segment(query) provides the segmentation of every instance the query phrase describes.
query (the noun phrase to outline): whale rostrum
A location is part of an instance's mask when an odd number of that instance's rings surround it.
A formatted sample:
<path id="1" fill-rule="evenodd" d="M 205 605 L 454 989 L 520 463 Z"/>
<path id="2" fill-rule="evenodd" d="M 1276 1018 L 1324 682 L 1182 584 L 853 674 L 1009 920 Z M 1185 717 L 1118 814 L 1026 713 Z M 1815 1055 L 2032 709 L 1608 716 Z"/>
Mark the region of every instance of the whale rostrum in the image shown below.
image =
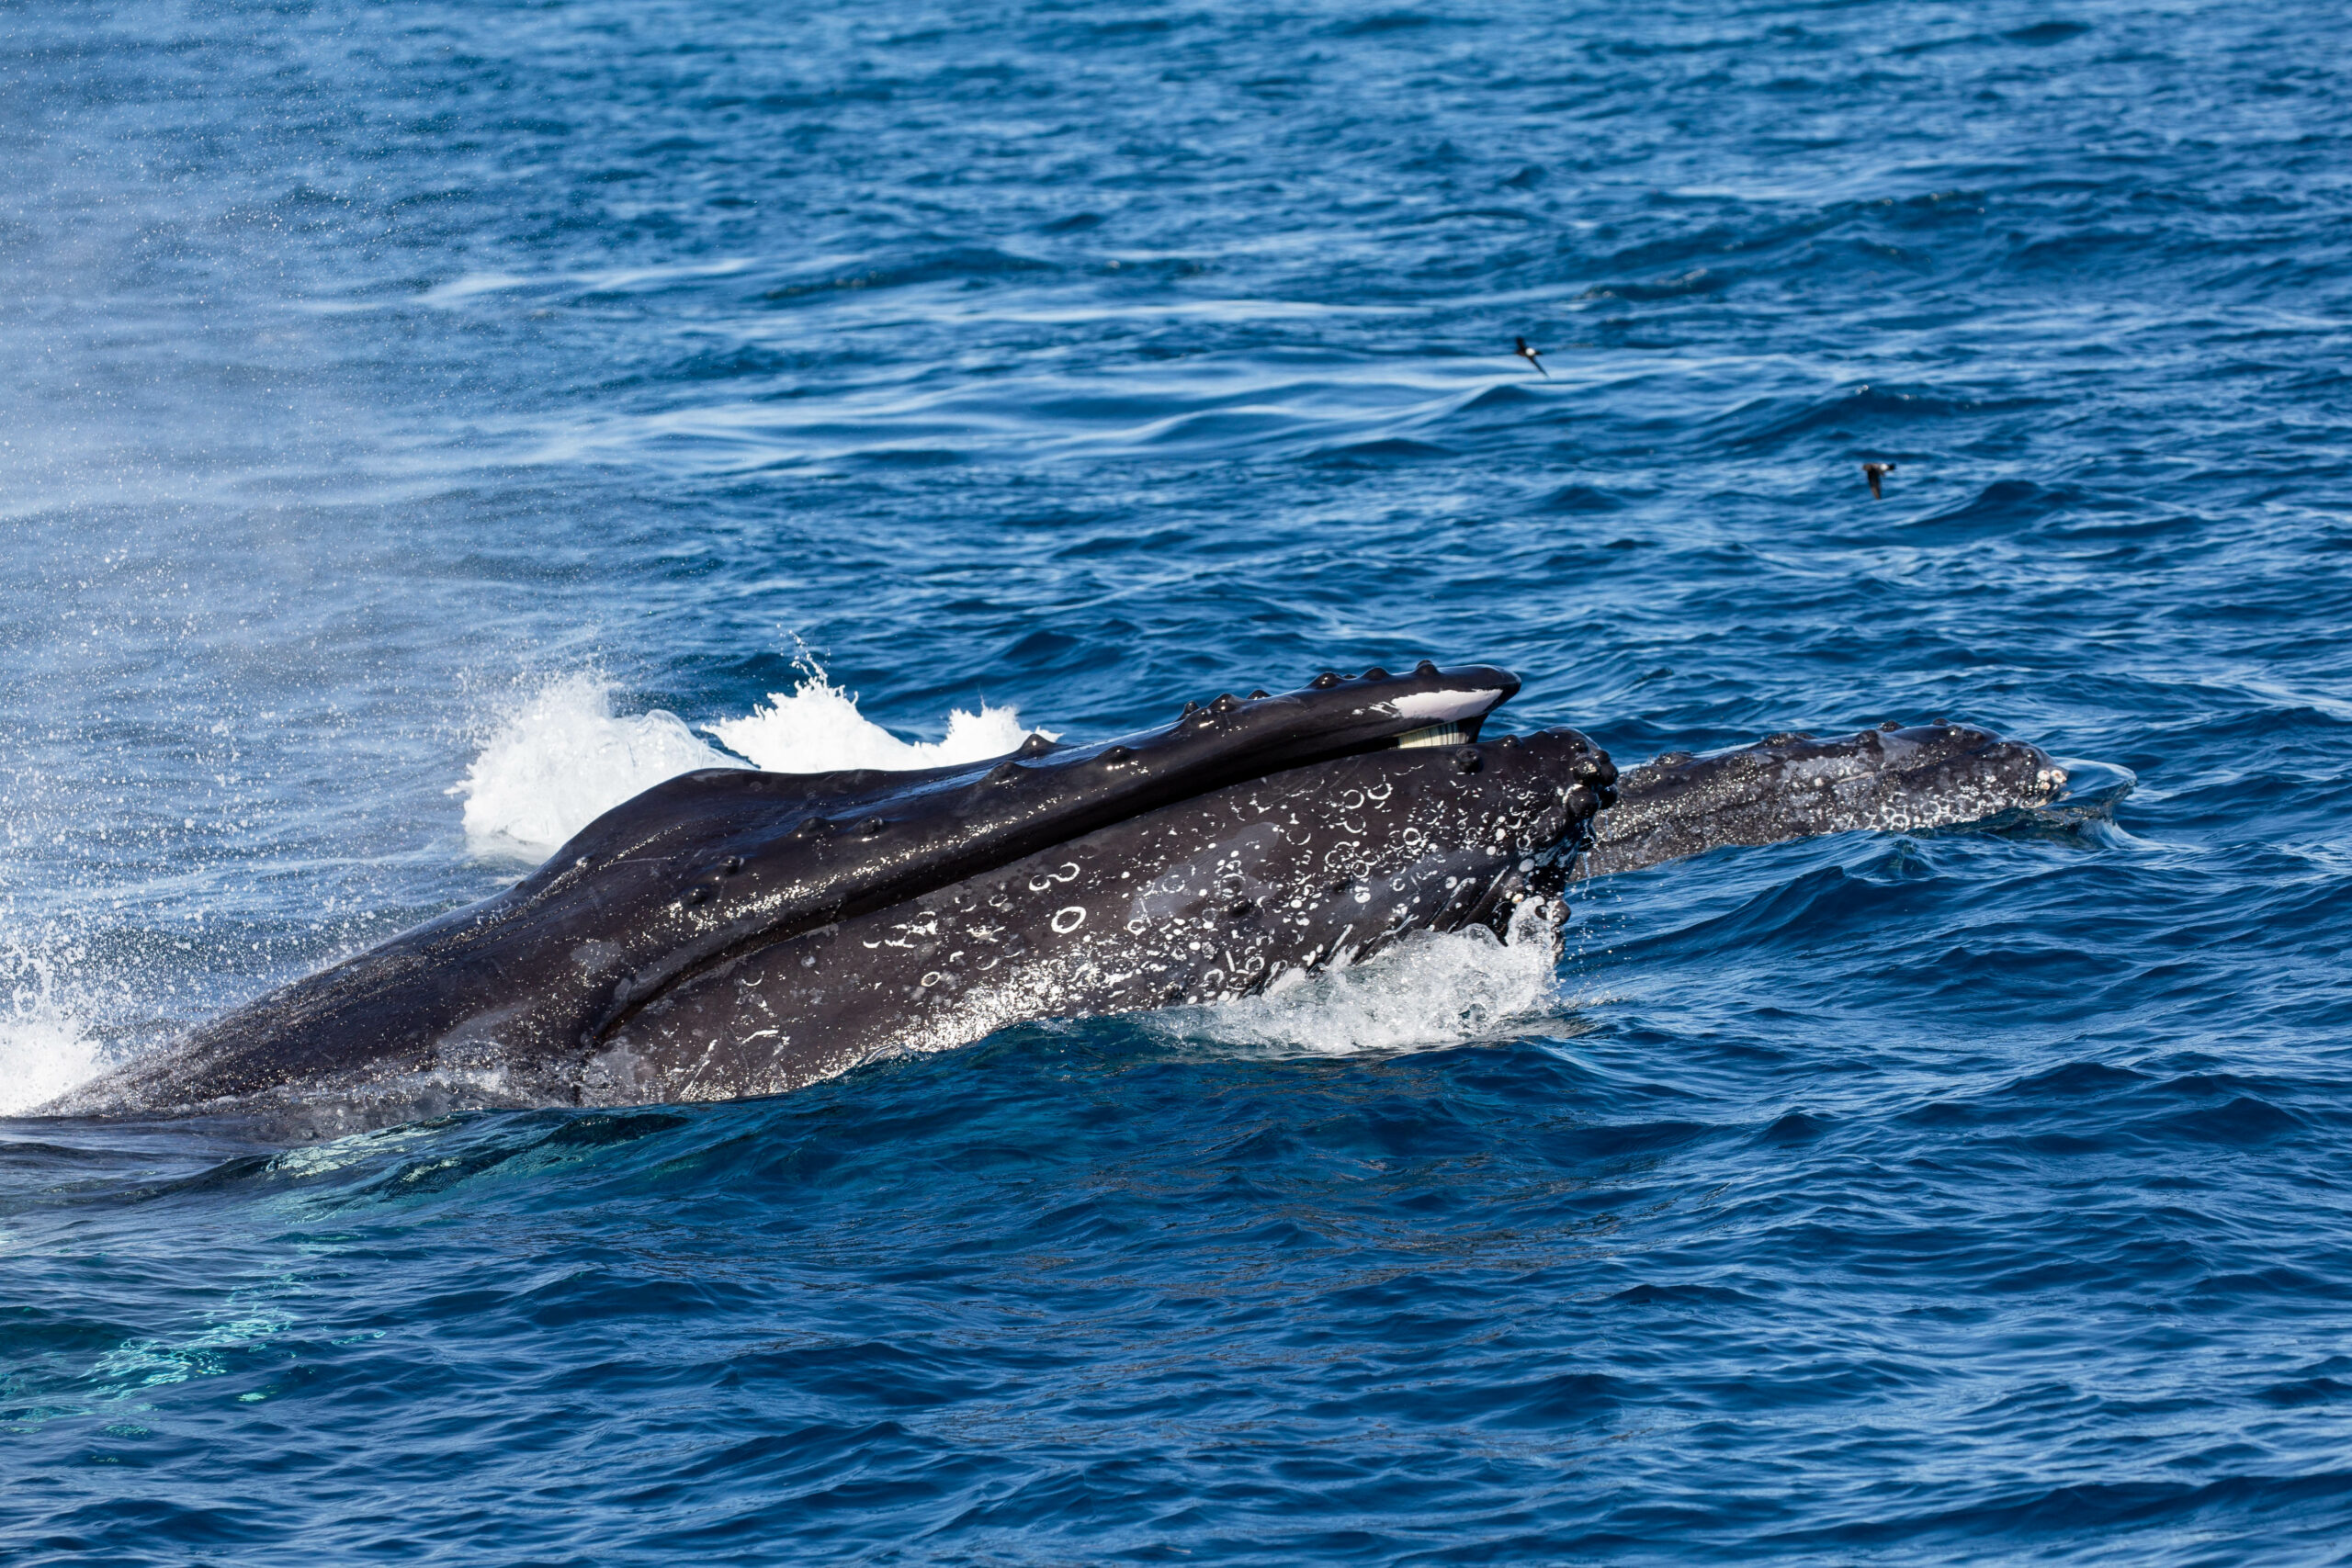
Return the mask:
<path id="1" fill-rule="evenodd" d="M 653 787 L 598 818 L 517 886 L 271 993 L 44 1107 L 45 1114 L 130 1115 L 310 1106 L 314 1131 L 347 1130 L 464 1106 L 641 1103 L 732 1099 L 789 1090 L 892 1053 L 949 1049 L 1019 1021 L 1220 1001 L 1298 984 L 1319 969 L 1358 962 L 1412 932 L 1560 920 L 1572 878 L 1634 869 L 1714 848 L 1861 828 L 1928 828 L 2041 804 L 2064 784 L 2064 770 L 2038 750 L 1958 725 L 1871 732 L 1830 742 L 1791 737 L 1702 758 L 1673 753 L 1625 774 L 1574 728 L 1481 739 L 1486 720 L 1521 684 L 1505 670 L 1423 663 L 1406 674 L 1322 675 L 1300 691 L 1190 704 L 1164 728 L 1082 747 L 1033 737 L 1009 758 L 919 772 L 692 772 Z"/>

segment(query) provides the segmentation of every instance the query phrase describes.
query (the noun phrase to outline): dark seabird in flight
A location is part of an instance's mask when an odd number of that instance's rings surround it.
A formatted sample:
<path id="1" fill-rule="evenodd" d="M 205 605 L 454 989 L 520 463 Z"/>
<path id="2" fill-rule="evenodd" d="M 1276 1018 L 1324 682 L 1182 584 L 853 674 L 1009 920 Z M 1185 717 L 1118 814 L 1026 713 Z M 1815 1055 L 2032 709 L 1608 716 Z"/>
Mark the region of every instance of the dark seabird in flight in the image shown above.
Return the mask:
<path id="1" fill-rule="evenodd" d="M 1873 500 L 1883 499 L 1882 482 L 1884 476 L 1894 470 L 1897 465 L 1882 462 L 1863 462 L 1861 468 L 1870 488 Z"/>
<path id="2" fill-rule="evenodd" d="M 1548 372 L 1542 364 L 1539 356 L 1543 351 L 1531 348 L 1523 335 L 1514 338 L 1516 355 L 1525 359 L 1548 379 Z"/>

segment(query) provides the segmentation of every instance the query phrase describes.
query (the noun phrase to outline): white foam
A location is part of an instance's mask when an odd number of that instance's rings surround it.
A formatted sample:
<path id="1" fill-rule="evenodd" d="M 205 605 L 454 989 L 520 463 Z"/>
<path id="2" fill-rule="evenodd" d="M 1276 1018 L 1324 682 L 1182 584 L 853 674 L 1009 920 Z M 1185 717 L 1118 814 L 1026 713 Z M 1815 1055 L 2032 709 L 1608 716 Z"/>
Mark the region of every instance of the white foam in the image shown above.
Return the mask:
<path id="1" fill-rule="evenodd" d="M 1213 1007 L 1176 1009 L 1149 1016 L 1148 1027 L 1191 1043 L 1279 1055 L 1336 1056 L 1408 1053 L 1509 1036 L 1532 1024 L 1555 1025 L 1568 1005 L 1558 982 L 1559 937 L 1531 902 L 1513 920 L 1507 942 L 1480 926 L 1452 933 L 1419 933 L 1357 966 L 1325 971 L 1288 989 Z"/>
<path id="2" fill-rule="evenodd" d="M 833 683 L 820 666 L 803 659 L 803 677 L 791 693 L 775 693 L 748 715 L 704 727 L 736 755 L 720 751 L 668 712 L 615 715 L 612 682 L 585 673 L 564 676 L 539 687 L 504 715 L 462 781 L 447 793 L 465 795 L 464 828 L 474 852 L 542 859 L 603 812 L 679 773 L 707 768 L 753 766 L 770 772 L 811 773 L 854 768 L 901 771 L 986 760 L 1016 750 L 1029 733 L 1012 706 L 951 711 L 943 740 L 910 743 L 863 716 L 856 695 Z"/>
<path id="3" fill-rule="evenodd" d="M 542 858 L 605 810 L 676 774 L 705 768 L 743 766 L 697 738 L 678 716 L 660 710 L 630 716 L 612 713 L 610 682 L 577 673 L 545 684 L 511 711 L 470 766 L 467 777 L 447 793 L 465 795 L 463 820 L 469 844 L 477 851 Z"/>
<path id="4" fill-rule="evenodd" d="M 6 1002 L 0 1010 L 0 1115 L 22 1114 L 93 1077 L 105 1066 L 98 1043 L 61 994 L 51 965 L 10 944 L 0 959 L 8 970 Z"/>
<path id="5" fill-rule="evenodd" d="M 718 721 L 706 728 L 726 745 L 764 771 L 810 773 L 855 768 L 904 771 L 987 760 L 1014 751 L 1029 735 L 1015 708 L 982 704 L 978 711 L 950 710 L 945 737 L 938 742 L 908 742 L 865 717 L 858 710 L 856 695 L 831 682 L 820 667 L 803 661 L 804 677 L 791 694 L 770 693 L 768 702 L 742 718 Z"/>

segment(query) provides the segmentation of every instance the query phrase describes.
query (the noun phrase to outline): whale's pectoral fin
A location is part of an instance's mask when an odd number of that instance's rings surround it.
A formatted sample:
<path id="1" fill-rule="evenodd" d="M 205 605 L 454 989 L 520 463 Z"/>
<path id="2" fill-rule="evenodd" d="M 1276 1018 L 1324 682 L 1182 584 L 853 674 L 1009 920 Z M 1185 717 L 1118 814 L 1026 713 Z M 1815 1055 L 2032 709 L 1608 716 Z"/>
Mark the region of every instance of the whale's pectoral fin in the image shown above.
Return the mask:
<path id="1" fill-rule="evenodd" d="M 1780 735 L 1755 745 L 1698 756 L 1674 751 L 1621 773 L 1616 804 L 1595 818 L 1591 847 L 1578 863 L 1579 876 L 1634 870 L 1728 845 L 1756 846 L 1851 829 L 1907 830 L 1966 823 L 2051 802 L 2067 784 L 2066 769 L 2039 749 L 1966 726 L 1937 725 L 1910 728 L 1883 728 L 1827 739 Z"/>

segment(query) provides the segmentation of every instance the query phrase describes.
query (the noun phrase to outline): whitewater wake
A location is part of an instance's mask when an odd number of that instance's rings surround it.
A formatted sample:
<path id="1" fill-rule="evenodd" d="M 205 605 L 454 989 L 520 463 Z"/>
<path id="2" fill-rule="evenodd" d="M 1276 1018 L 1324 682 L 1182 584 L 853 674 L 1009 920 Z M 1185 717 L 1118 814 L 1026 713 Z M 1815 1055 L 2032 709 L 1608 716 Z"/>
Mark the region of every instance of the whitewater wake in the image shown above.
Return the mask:
<path id="1" fill-rule="evenodd" d="M 1174 1009 L 1148 1015 L 1146 1027 L 1171 1043 L 1220 1055 L 1326 1057 L 1402 1054 L 1464 1044 L 1560 1026 L 1570 1007 L 1558 977 L 1559 931 L 1529 903 L 1515 916 L 1504 940 L 1479 925 L 1447 933 L 1418 932 L 1362 964 L 1300 977 L 1284 988 L 1214 1006 Z"/>

